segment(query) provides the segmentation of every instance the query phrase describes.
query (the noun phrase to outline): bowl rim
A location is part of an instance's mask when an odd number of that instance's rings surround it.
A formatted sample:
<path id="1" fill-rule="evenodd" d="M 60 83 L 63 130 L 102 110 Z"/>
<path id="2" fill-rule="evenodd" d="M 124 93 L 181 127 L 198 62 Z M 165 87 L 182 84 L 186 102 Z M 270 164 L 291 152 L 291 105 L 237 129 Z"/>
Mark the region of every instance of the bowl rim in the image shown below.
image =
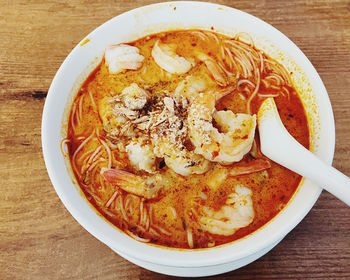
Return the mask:
<path id="1" fill-rule="evenodd" d="M 290 222 L 285 224 L 283 229 L 272 232 L 267 236 L 262 235 L 260 229 L 249 236 L 223 246 L 200 250 L 178 250 L 170 248 L 155 246 L 138 242 L 124 234 L 117 234 L 120 239 L 116 240 L 112 233 L 116 234 L 116 228 L 112 226 L 101 219 L 101 223 L 95 220 L 91 221 L 91 214 L 87 215 L 75 204 L 66 192 L 59 177 L 63 173 L 57 173 L 55 169 L 56 154 L 52 152 L 52 142 L 50 136 L 50 130 L 51 122 L 56 121 L 62 121 L 62 118 L 56 118 L 50 115 L 51 110 L 56 105 L 55 94 L 65 72 L 71 62 L 72 57 L 79 55 L 80 45 L 86 40 L 94 36 L 104 29 L 113 24 L 123 17 L 129 17 L 141 12 L 153 8 L 165 9 L 171 6 L 190 8 L 194 6 L 207 9 L 220 8 L 235 14 L 239 14 L 267 28 L 272 32 L 277 34 L 280 38 L 287 42 L 289 47 L 293 49 L 307 65 L 307 72 L 310 78 L 312 77 L 321 90 L 322 97 L 327 111 L 327 118 L 329 130 L 329 143 L 324 160 L 328 163 L 331 163 L 334 155 L 335 139 L 334 119 L 331 104 L 326 90 L 321 79 L 309 60 L 303 53 L 289 38 L 272 26 L 258 18 L 247 13 L 230 7 L 206 2 L 188 1 L 181 1 L 177 2 L 166 2 L 148 5 L 134 9 L 114 17 L 98 27 L 82 39 L 66 58 L 57 72 L 52 82 L 45 102 L 42 119 L 42 149 L 46 167 L 51 181 L 58 195 L 65 206 L 71 214 L 85 229 L 102 242 L 106 244 L 113 249 L 120 251 L 125 254 L 153 263 L 179 267 L 206 266 L 221 264 L 245 257 L 263 249 L 277 240 L 281 239 L 288 233 L 303 219 L 313 206 L 320 194 L 322 190 L 316 187 L 303 211 Z M 255 240 L 258 245 L 252 248 L 244 248 L 244 244 L 247 239 L 252 240 L 252 236 L 256 239 L 263 237 L 265 238 L 263 242 L 259 243 Z M 226 248 L 235 248 L 245 249 L 232 252 Z M 314 186 L 311 182 L 305 182 L 306 185 Z M 264 228 L 269 227 L 269 223 Z"/>

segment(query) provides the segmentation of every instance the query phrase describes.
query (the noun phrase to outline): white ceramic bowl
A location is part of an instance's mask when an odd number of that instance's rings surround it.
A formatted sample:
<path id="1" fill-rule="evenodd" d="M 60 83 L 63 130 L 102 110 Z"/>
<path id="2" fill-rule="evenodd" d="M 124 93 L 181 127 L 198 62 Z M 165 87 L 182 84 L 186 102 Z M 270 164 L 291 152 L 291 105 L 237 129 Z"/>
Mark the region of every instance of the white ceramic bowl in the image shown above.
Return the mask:
<path id="1" fill-rule="evenodd" d="M 251 35 L 257 47 L 282 63 L 288 70 L 293 72 L 293 83 L 297 87 L 307 113 L 311 136 L 311 150 L 327 163 L 331 163 L 333 157 L 335 141 L 333 113 L 326 90 L 318 74 L 304 54 L 285 36 L 268 24 L 246 13 L 220 5 L 200 2 L 169 2 L 142 7 L 117 16 L 96 29 L 77 45 L 62 64 L 51 85 L 44 108 L 42 123 L 42 142 L 44 158 L 49 175 L 55 189 L 61 200 L 72 215 L 85 229 L 120 255 L 134 263 L 147 269 L 170 275 L 185 276 L 204 276 L 217 274 L 233 270 L 252 262 L 267 252 L 283 239 L 304 217 L 315 203 L 322 189 L 303 179 L 298 190 L 286 208 L 266 225 L 248 236 L 232 243 L 210 249 L 192 250 L 182 250 L 150 245 L 136 241 L 120 231 L 99 215 L 91 206 L 83 196 L 72 175 L 71 167 L 60 151 L 60 141 L 66 134 L 68 112 L 74 96 L 89 73 L 97 66 L 103 55 L 104 49 L 107 45 L 135 40 L 148 34 L 177 29 L 202 29 L 209 30 L 213 27 L 215 31 L 231 36 L 239 32 L 246 32 Z"/>

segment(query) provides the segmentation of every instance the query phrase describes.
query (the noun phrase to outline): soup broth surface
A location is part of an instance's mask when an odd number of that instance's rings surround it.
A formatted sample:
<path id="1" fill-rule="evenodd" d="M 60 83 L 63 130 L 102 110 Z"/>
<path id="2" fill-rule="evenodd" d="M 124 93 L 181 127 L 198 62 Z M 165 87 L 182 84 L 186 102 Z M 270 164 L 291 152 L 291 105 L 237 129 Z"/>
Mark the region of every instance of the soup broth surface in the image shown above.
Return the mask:
<path id="1" fill-rule="evenodd" d="M 206 159 L 195 145 L 196 139 L 192 138 L 189 125 L 189 112 L 201 92 L 209 92 L 215 101 L 215 94 L 225 92 L 215 103 L 215 108 L 207 114 L 230 111 L 252 118 L 257 112 L 261 103 L 268 97 L 274 97 L 283 123 L 292 136 L 305 147 L 309 148 L 309 133 L 305 113 L 297 93 L 291 82 L 291 75 L 278 63 L 256 48 L 246 35 L 238 35 L 233 39 L 209 31 L 189 30 L 166 32 L 148 36 L 124 45 L 138 49 L 129 49 L 133 58 L 141 60 L 128 67 L 122 62 L 131 56 L 118 57 L 120 64 L 126 67 L 118 72 L 111 71 L 110 53 L 106 53 L 105 58 L 82 85 L 74 100 L 70 114 L 67 136 L 61 143 L 66 150 L 79 185 L 90 203 L 107 219 L 118 228 L 137 240 L 175 248 L 207 248 L 231 242 L 254 232 L 274 217 L 288 202 L 298 187 L 301 177 L 263 156 L 259 148 L 259 137 L 256 127 L 252 131 L 254 140 L 240 160 L 232 162 L 215 161 L 225 143 L 217 140 L 218 150 L 213 151 L 211 159 Z M 226 133 L 227 128 L 214 117 L 211 125 L 217 136 Z M 174 154 L 181 157 L 184 152 L 184 161 L 192 157 L 189 165 L 184 163 L 180 172 Z M 164 57 L 154 58 L 155 48 L 158 44 Z M 164 69 L 158 59 L 163 60 L 176 70 Z M 249 136 L 240 136 L 239 141 L 248 141 Z M 206 112 L 200 112 L 194 116 L 199 118 Z M 187 65 L 189 69 L 183 73 L 183 68 Z"/>

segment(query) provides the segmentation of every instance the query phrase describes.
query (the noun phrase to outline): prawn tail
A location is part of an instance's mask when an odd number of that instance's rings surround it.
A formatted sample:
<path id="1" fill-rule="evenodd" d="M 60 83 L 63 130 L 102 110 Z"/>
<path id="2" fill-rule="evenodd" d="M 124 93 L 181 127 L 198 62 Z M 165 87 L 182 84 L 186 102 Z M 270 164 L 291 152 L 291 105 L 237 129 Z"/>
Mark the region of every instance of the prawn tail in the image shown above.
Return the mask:
<path id="1" fill-rule="evenodd" d="M 228 85 L 228 86 L 218 89 L 217 88 L 211 92 L 211 95 L 214 96 L 215 100 L 215 103 L 219 100 L 225 96 L 234 92 L 235 90 L 236 92 L 236 86 L 232 85 Z"/>
<path id="2" fill-rule="evenodd" d="M 118 187 L 127 192 L 149 199 L 155 198 L 158 196 L 158 192 L 160 188 L 160 184 L 156 184 L 156 180 L 149 179 L 148 182 L 144 181 L 142 177 L 131 173 L 126 171 L 115 169 L 104 169 L 100 171 L 102 175 L 105 180 L 114 186 Z"/>
<path id="3" fill-rule="evenodd" d="M 248 163 L 244 163 L 235 165 L 231 168 L 229 172 L 229 176 L 233 177 L 234 176 L 245 175 L 265 170 L 271 167 L 271 162 L 267 159 L 260 158 L 252 161 Z"/>
<path id="4" fill-rule="evenodd" d="M 101 170 L 102 176 L 103 174 L 104 179 L 113 185 L 117 185 L 121 187 L 125 185 L 136 185 L 139 178 L 138 176 L 126 171 L 115 169 L 103 169 L 105 170 Z"/>

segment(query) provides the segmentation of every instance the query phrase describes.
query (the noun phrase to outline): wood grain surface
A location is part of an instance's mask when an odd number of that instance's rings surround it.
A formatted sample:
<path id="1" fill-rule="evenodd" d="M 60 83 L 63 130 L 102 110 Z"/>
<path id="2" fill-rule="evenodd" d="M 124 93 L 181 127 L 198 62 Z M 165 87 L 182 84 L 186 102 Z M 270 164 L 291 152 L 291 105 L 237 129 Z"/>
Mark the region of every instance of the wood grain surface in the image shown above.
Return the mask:
<path id="1" fill-rule="evenodd" d="M 41 1 L 0 1 L 0 279 L 176 279 L 171 277 L 151 272 L 130 263 L 119 256 L 84 230 L 71 216 L 60 201 L 53 188 L 47 174 L 42 156 L 40 133 L 42 110 L 50 83 L 61 63 L 75 45 L 86 35 L 102 23 L 123 12 L 155 1 L 140 0 L 134 1 Z M 235 1 L 223 0 L 218 2 L 250 13 L 270 23 L 292 39 L 310 59 L 323 80 L 330 96 L 336 121 L 336 145 L 334 166 L 350 176 L 350 1 L 315 1 Z M 255 262 L 238 270 L 210 279 L 350 279 L 350 210 L 342 203 L 324 191 L 320 198 L 309 214 L 282 242 L 266 255 Z"/>

